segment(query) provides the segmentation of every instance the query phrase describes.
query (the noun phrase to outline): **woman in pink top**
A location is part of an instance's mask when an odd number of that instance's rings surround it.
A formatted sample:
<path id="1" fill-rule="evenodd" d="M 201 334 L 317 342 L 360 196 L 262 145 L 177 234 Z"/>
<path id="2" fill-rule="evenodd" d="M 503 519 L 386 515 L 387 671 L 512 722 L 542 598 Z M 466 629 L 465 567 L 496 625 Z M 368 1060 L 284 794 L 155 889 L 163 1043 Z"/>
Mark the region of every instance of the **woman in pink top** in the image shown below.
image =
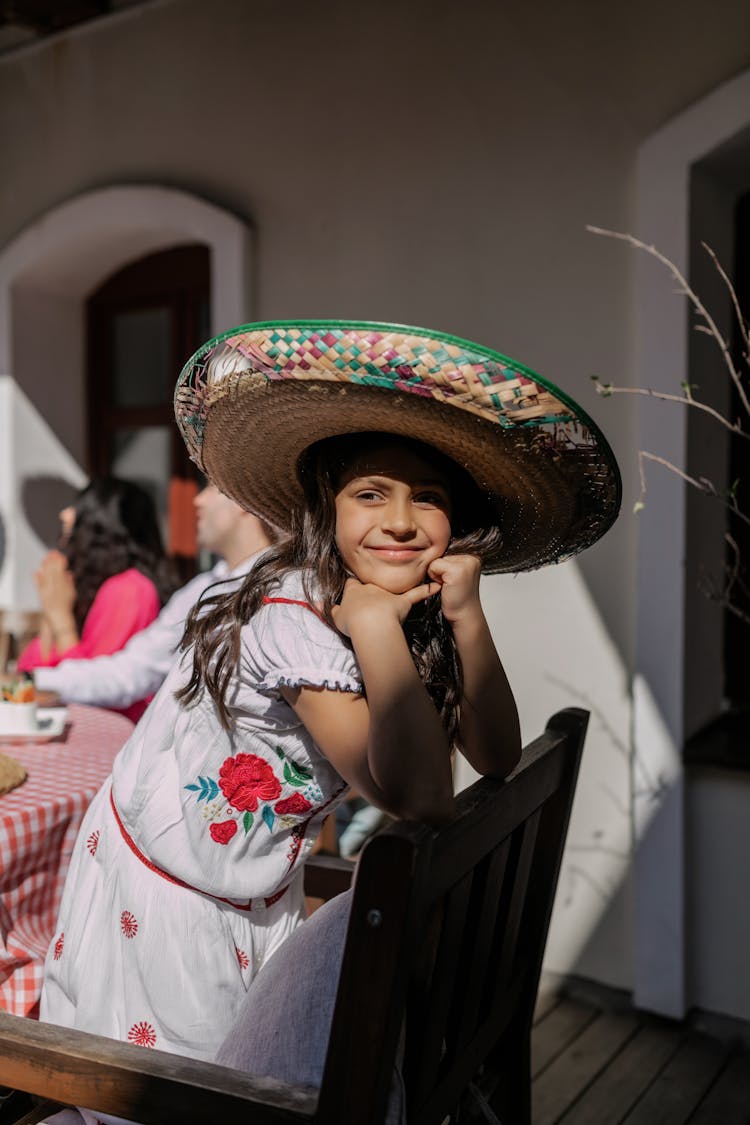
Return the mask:
<path id="1" fill-rule="evenodd" d="M 60 512 L 62 531 L 60 549 L 48 553 L 35 575 L 43 617 L 40 633 L 21 654 L 17 663 L 20 671 L 53 666 L 69 658 L 86 659 L 115 652 L 123 647 L 132 635 L 152 623 L 175 587 L 171 567 L 163 549 L 154 504 L 144 489 L 133 483 L 110 477 L 95 478 L 79 495 L 74 505 Z M 136 721 L 144 711 L 148 699 L 132 704 L 124 713 Z"/>

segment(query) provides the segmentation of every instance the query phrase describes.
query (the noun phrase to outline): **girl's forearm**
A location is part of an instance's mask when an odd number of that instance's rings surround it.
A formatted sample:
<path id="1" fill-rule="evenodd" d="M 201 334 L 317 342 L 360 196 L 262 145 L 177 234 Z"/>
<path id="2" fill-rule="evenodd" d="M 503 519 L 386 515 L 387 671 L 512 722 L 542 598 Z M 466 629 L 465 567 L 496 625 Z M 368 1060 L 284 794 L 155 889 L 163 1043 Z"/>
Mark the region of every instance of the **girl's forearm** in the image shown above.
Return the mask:
<path id="1" fill-rule="evenodd" d="M 388 810 L 401 817 L 438 824 L 450 819 L 454 810 L 452 773 L 447 738 L 439 716 L 416 670 L 400 624 L 386 619 L 370 619 L 352 632 L 351 638 L 364 680 L 370 717 L 367 753 L 369 770 Z"/>
<path id="2" fill-rule="evenodd" d="M 460 710 L 459 737 L 462 752 L 479 773 L 503 778 L 511 772 L 520 758 L 521 748 L 520 726 L 515 701 L 485 618 L 481 615 L 452 625 L 454 636 L 463 667 L 463 693 Z"/>

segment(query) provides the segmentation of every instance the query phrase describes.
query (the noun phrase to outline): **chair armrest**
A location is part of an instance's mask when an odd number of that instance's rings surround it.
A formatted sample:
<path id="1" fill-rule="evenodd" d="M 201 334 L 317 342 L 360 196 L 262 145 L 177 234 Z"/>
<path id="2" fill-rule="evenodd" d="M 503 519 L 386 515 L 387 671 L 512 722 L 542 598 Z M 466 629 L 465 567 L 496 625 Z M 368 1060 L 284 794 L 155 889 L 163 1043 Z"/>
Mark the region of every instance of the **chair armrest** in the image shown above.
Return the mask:
<path id="1" fill-rule="evenodd" d="M 207 1120 L 250 1121 L 255 1125 L 277 1125 L 308 1121 L 315 1113 L 317 1091 L 264 1078 L 254 1078 L 222 1066 L 120 1042 L 68 1028 L 59 1027 L 0 1011 L 0 1083 L 70 1105 L 81 1105 L 150 1125 L 204 1125 Z"/>

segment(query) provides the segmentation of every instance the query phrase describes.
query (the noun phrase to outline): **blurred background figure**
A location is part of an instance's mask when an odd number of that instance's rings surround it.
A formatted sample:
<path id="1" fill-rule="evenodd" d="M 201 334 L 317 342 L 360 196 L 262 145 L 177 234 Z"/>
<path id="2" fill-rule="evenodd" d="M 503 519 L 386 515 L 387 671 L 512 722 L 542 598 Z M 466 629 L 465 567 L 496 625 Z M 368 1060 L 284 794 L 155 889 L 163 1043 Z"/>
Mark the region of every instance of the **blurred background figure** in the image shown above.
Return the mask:
<path id="1" fill-rule="evenodd" d="M 171 565 L 164 551 L 154 504 L 148 493 L 137 484 L 113 477 L 95 478 L 79 495 L 74 504 L 60 512 L 61 532 L 59 549 L 48 552 L 34 576 L 43 615 L 39 635 L 19 654 L 18 671 L 57 666 L 64 659 L 90 660 L 96 656 L 118 652 L 132 636 L 153 622 L 175 587 Z M 123 710 L 134 721 L 143 713 L 147 700 L 139 699 Z"/>
<path id="2" fill-rule="evenodd" d="M 87 660 L 74 651 L 67 653 L 56 667 L 39 668 L 35 675 L 36 687 L 45 692 L 55 692 L 62 702 L 86 704 L 131 712 L 133 705 L 152 696 L 158 689 L 167 673 L 181 639 L 188 612 L 211 585 L 243 577 L 253 564 L 258 554 L 276 540 L 276 531 L 251 513 L 246 511 L 212 486 L 206 486 L 195 498 L 198 546 L 220 558 L 211 569 L 196 576 L 176 592 L 153 623 L 133 637 L 117 652 Z"/>

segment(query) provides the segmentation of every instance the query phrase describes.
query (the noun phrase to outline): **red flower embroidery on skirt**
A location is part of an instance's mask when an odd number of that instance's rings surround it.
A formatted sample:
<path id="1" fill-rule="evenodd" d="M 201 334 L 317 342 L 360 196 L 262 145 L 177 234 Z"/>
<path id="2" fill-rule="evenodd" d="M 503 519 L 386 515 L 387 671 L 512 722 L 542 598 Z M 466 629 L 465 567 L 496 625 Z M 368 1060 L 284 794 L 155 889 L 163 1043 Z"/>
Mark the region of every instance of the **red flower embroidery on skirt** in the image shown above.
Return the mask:
<path id="1" fill-rule="evenodd" d="M 100 830 L 97 829 L 90 834 L 86 842 L 86 846 L 92 857 L 95 856 L 98 847 L 100 835 Z"/>
<path id="2" fill-rule="evenodd" d="M 209 828 L 209 832 L 213 840 L 223 845 L 227 845 L 237 831 L 237 823 L 233 820 L 222 822 L 212 823 Z"/>
<path id="3" fill-rule="evenodd" d="M 272 768 L 265 760 L 256 755 L 240 753 L 225 760 L 219 772 L 219 784 L 224 795 L 232 806 L 241 811 L 256 811 L 259 800 L 272 801 L 279 797 L 281 790 L 281 785 Z"/>
<path id="4" fill-rule="evenodd" d="M 129 1041 L 137 1045 L 148 1047 L 154 1047 L 156 1043 L 157 1037 L 155 1031 L 151 1025 L 144 1021 L 135 1024 L 129 1029 L 127 1037 Z"/>
<path id="5" fill-rule="evenodd" d="M 124 935 L 130 939 L 134 937 L 138 930 L 138 923 L 134 915 L 128 911 L 123 911 L 121 915 L 121 928 Z"/>
<path id="6" fill-rule="evenodd" d="M 242 950 L 235 946 L 236 950 L 237 957 L 240 967 L 244 970 L 249 967 L 249 959 L 246 953 Z"/>
<path id="7" fill-rule="evenodd" d="M 64 932 L 62 932 L 58 938 L 55 943 L 54 947 L 53 956 L 54 960 L 59 960 L 62 954 L 64 945 Z"/>
<path id="8" fill-rule="evenodd" d="M 293 794 L 289 797 L 278 801 L 274 807 L 274 811 L 279 815 L 288 814 L 301 814 L 309 811 L 312 807 L 311 803 L 299 792 Z"/>

